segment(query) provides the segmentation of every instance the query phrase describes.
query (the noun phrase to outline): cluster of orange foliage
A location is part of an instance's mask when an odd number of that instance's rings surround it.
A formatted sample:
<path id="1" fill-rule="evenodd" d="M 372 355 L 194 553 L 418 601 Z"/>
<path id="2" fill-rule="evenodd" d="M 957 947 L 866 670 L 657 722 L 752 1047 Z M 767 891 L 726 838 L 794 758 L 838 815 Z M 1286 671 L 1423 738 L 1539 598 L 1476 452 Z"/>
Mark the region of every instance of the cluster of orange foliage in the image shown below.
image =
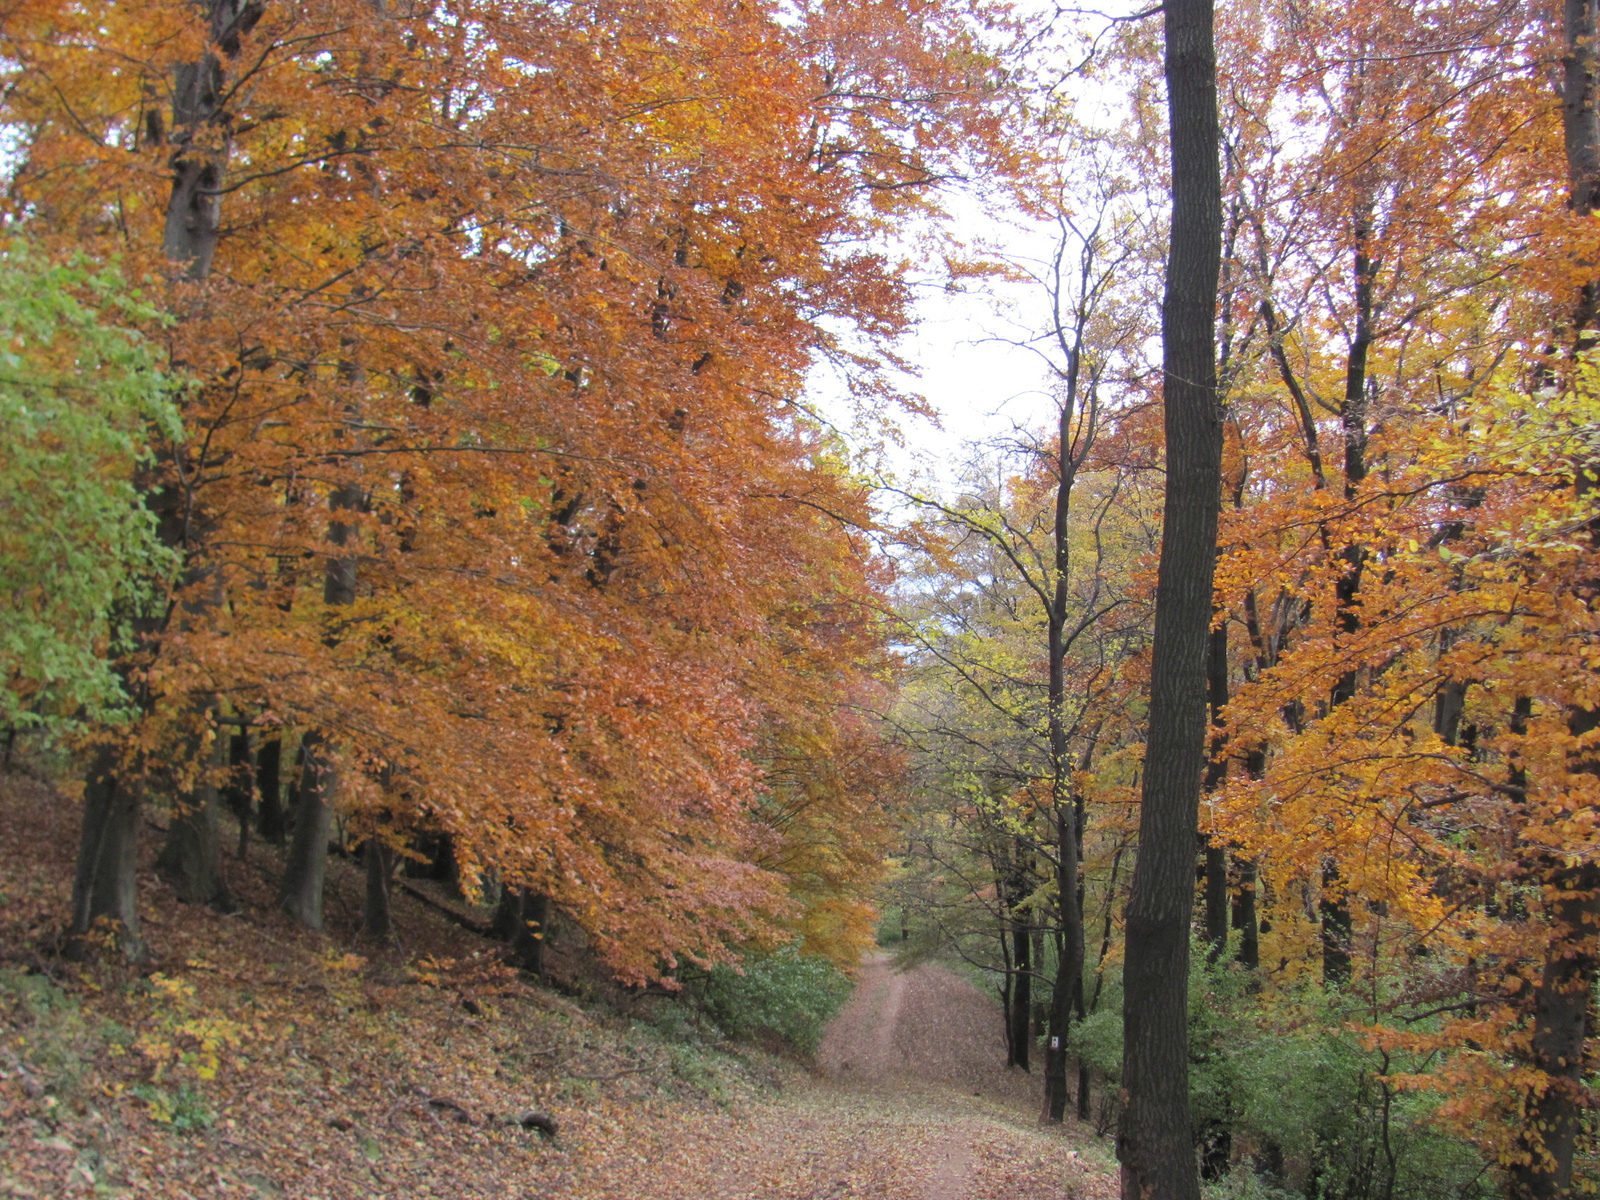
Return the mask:
<path id="1" fill-rule="evenodd" d="M 854 531 L 868 522 L 866 495 L 824 428 L 797 403 L 806 372 L 825 359 L 845 366 L 865 407 L 891 402 L 879 350 L 907 323 L 904 267 L 873 248 L 873 235 L 911 211 L 993 130 L 991 68 L 968 17 L 941 3 L 765 5 L 636 0 L 534 6 L 493 0 L 158 3 L 95 9 L 56 0 L 26 0 L 1 15 L 7 123 L 23 132 L 8 203 L 58 243 L 120 256 L 130 276 L 162 280 L 175 320 L 161 335 L 188 379 L 185 443 L 167 449 L 149 489 L 188 561 L 182 599 L 143 667 L 150 714 L 128 737 L 146 754 L 209 742 L 217 715 L 264 729 L 305 729 L 332 746 L 351 827 L 398 842 L 419 828 L 450 833 L 469 880 L 485 873 L 548 896 L 586 929 L 606 962 L 626 979 L 647 980 L 682 955 L 715 959 L 729 942 L 798 927 L 820 948 L 851 959 L 870 932 L 860 883 L 879 867 L 877 800 L 893 774 L 866 712 L 886 664 L 875 608 L 885 569 Z M 174 787 L 191 786 L 212 756 L 180 754 Z"/>
<path id="2" fill-rule="evenodd" d="M 1597 692 L 1593 470 L 1598 397 L 1572 317 L 1595 260 L 1593 222 L 1569 208 L 1560 98 L 1541 82 L 1563 52 L 1558 12 L 1496 4 L 1407 7 L 1359 3 L 1304 6 L 1232 5 L 1219 44 L 1237 82 L 1225 111 L 1230 292 L 1224 298 L 1230 450 L 1217 602 L 1233 651 L 1234 692 L 1227 713 L 1229 776 L 1216 793 L 1214 833 L 1261 870 L 1272 928 L 1261 940 L 1261 967 L 1282 980 L 1319 960 L 1324 979 L 1365 995 L 1372 1043 L 1437 1054 L 1431 1073 L 1394 1082 L 1445 1090 L 1444 1113 L 1504 1165 L 1517 1195 L 1554 1195 L 1570 1183 L 1579 1109 L 1585 1106 L 1581 1013 L 1594 980 L 1600 779 L 1594 769 Z M 1549 1040 L 1574 1003 L 1580 1014 L 1576 1055 Z"/>

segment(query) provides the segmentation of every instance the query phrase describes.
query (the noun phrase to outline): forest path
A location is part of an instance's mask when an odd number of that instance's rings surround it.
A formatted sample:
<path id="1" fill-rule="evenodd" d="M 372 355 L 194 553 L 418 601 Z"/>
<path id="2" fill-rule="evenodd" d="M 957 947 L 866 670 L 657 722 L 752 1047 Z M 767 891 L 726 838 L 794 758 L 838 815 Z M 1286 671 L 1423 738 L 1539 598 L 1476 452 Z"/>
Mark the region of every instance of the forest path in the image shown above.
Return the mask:
<path id="1" fill-rule="evenodd" d="M 850 1200 L 869 1197 L 891 1200 L 1110 1200 L 1118 1194 L 1105 1143 L 1077 1124 L 1051 1129 L 1038 1126 L 1039 1078 L 1005 1070 L 1002 1020 L 996 1003 L 953 973 L 928 964 L 903 973 L 881 954 L 863 965 L 854 995 L 826 1033 L 813 1080 L 774 1099 L 686 1118 L 680 1110 L 637 1123 L 623 1153 L 612 1138 L 601 1171 L 578 1169 L 549 1194 L 603 1200 Z"/>

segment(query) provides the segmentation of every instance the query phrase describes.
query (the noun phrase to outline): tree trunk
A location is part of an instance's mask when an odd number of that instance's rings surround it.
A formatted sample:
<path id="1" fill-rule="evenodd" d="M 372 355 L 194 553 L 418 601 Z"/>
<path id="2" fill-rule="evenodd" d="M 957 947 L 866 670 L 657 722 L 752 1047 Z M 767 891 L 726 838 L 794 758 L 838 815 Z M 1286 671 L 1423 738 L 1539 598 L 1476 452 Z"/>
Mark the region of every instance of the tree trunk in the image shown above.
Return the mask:
<path id="1" fill-rule="evenodd" d="M 224 105 L 225 81 L 223 59 L 212 50 L 194 62 L 177 65 L 173 81 L 173 123 L 170 137 L 173 189 L 167 206 L 163 242 L 164 257 L 183 266 L 186 279 L 198 282 L 208 278 L 221 231 L 221 201 L 226 166 L 231 149 L 231 121 Z M 210 45 L 231 60 L 239 52 L 241 38 L 262 16 L 263 0 L 210 0 L 202 5 L 206 12 Z"/>
<path id="2" fill-rule="evenodd" d="M 545 967 L 544 949 L 550 920 L 550 902 L 547 895 L 507 886 L 502 892 L 495 919 L 495 928 L 509 943 L 514 960 L 523 968 L 536 975 L 543 976 Z"/>
<path id="3" fill-rule="evenodd" d="M 286 824 L 281 785 L 282 734 L 274 734 L 259 745 L 256 760 L 256 788 L 258 796 L 258 830 L 263 840 L 274 846 L 282 847 L 286 839 Z"/>
<path id="4" fill-rule="evenodd" d="M 72 918 L 69 933 L 69 956 L 85 958 L 93 951 L 97 921 L 101 924 L 125 957 L 138 962 L 147 955 L 139 924 L 136 878 L 141 801 L 138 786 L 120 778 L 117 748 L 103 745 L 96 750 L 86 781 L 83 820 L 74 884 Z"/>
<path id="5" fill-rule="evenodd" d="M 1234 900 L 1232 919 L 1232 927 L 1241 934 L 1236 959 L 1246 968 L 1254 970 L 1259 968 L 1259 928 L 1257 906 L 1257 869 L 1254 859 L 1238 859 L 1237 864 L 1241 884 Z"/>
<path id="6" fill-rule="evenodd" d="M 365 869 L 366 885 L 363 915 L 363 932 L 372 938 L 388 939 L 393 933 L 390 898 L 390 878 L 392 855 L 388 846 L 381 837 L 373 836 L 365 840 L 362 851 Z"/>
<path id="7" fill-rule="evenodd" d="M 1348 982 L 1352 973 L 1351 943 L 1353 927 L 1348 900 L 1339 886 L 1339 872 L 1335 860 L 1330 858 L 1324 861 L 1322 872 L 1322 893 L 1318 902 L 1324 988 L 1337 988 Z"/>
<path id="8" fill-rule="evenodd" d="M 210 707 L 202 715 L 209 727 L 186 740 L 193 753 L 202 758 L 200 779 L 195 787 L 175 797 L 167 836 L 156 866 L 171 883 L 180 902 L 203 904 L 225 913 L 237 909 L 222 873 L 220 801 L 214 773 L 221 763 L 222 739 L 217 736 Z"/>
<path id="9" fill-rule="evenodd" d="M 312 929 L 322 929 L 325 862 L 332 821 L 332 804 L 339 785 L 332 747 L 319 731 L 308 731 L 302 739 L 301 752 L 303 757 L 292 841 L 279 896 L 280 907 Z M 327 606 L 341 607 L 353 604 L 356 594 L 356 557 L 336 554 L 326 560 L 323 598 Z M 361 490 L 349 485 L 336 489 L 329 502 L 334 513 L 359 510 L 363 496 Z M 329 521 L 328 541 L 335 547 L 345 547 L 356 530 L 336 516 Z M 329 631 L 329 643 L 337 641 L 337 634 Z"/>
<path id="10" fill-rule="evenodd" d="M 323 893 L 328 844 L 332 825 L 332 810 L 329 799 L 337 789 L 337 772 L 328 748 L 319 734 L 309 731 L 302 740 L 303 761 L 298 788 L 299 800 L 294 828 L 278 898 L 280 908 L 309 928 L 321 931 L 323 924 Z"/>
<path id="11" fill-rule="evenodd" d="M 1063 806 L 1056 811 L 1058 876 L 1057 883 L 1062 902 L 1062 947 L 1051 999 L 1050 1022 L 1047 1032 L 1045 1076 L 1048 1121 L 1059 1123 L 1064 1120 L 1067 1098 L 1068 1062 L 1071 1046 L 1070 1028 L 1074 1014 L 1081 1020 L 1084 1015 L 1083 979 L 1085 958 L 1085 942 L 1081 909 L 1078 903 L 1077 877 L 1079 856 L 1075 813 L 1071 807 Z M 1078 1106 L 1081 1114 L 1088 1102 L 1087 1071 L 1080 1065 Z"/>
<path id="12" fill-rule="evenodd" d="M 1218 408 L 1214 336 L 1221 247 L 1221 205 L 1212 0 L 1169 0 L 1164 7 L 1167 83 L 1172 154 L 1173 212 L 1163 314 L 1163 373 L 1167 480 L 1164 501 L 1138 854 L 1126 921 L 1123 1086 L 1126 1098 L 1117 1140 L 1123 1200 L 1198 1200 L 1199 1191 L 1188 1090 L 1188 965 L 1199 801 L 1207 740 L 1207 655 L 1221 490 L 1222 425 Z"/>
<path id="13" fill-rule="evenodd" d="M 1012 908 L 1010 936 L 1011 937 L 1014 981 L 1010 991 L 1012 1041 L 1009 1065 L 1018 1067 L 1025 1071 L 1030 1071 L 1032 970 L 1030 932 L 1021 915 Z M 1011 891 L 1013 904 L 1024 891 L 1019 885 Z"/>
<path id="14" fill-rule="evenodd" d="M 1587 1108 L 1584 1084 L 1586 1044 L 1597 969 L 1596 931 L 1600 929 L 1600 865 L 1554 871 L 1551 885 L 1562 890 L 1550 913 L 1554 931 L 1535 1000 L 1530 1065 L 1545 1073 L 1543 1090 L 1532 1090 L 1522 1098 L 1524 1108 L 1517 1149 L 1529 1159 L 1510 1168 L 1511 1192 L 1519 1200 L 1562 1200 L 1573 1195 L 1573 1164 L 1582 1115 Z"/>
<path id="15" fill-rule="evenodd" d="M 247 857 L 250 832 L 255 813 L 255 785 L 257 772 L 251 735 L 247 729 L 229 737 L 229 773 L 222 797 L 227 806 L 237 818 L 239 825 L 236 857 L 242 861 Z"/>
<path id="16" fill-rule="evenodd" d="M 1591 1008 L 1600 962 L 1600 864 L 1547 864 L 1530 871 L 1554 897 L 1550 912 L 1551 942 L 1534 1002 L 1530 1063 L 1546 1075 L 1541 1088 L 1531 1088 L 1523 1097 L 1523 1126 L 1517 1142 L 1530 1161 L 1510 1168 L 1511 1192 L 1519 1200 L 1563 1200 L 1573 1194 L 1573 1163 L 1580 1120 L 1587 1103 L 1583 1085 L 1586 1041 L 1591 1033 Z M 1600 74 L 1600 0 L 1566 0 L 1564 7 L 1563 119 L 1571 211 L 1585 217 L 1600 211 L 1600 116 L 1596 107 L 1597 78 Z M 1591 275 L 1580 290 L 1573 312 L 1574 354 L 1593 343 L 1597 292 L 1593 262 L 1582 264 Z M 1574 708 L 1567 716 L 1568 732 L 1580 738 L 1600 727 L 1600 710 Z M 1600 468 L 1591 462 L 1579 466 L 1575 486 L 1580 494 L 1600 488 Z M 1591 749 L 1571 767 L 1574 773 L 1600 773 Z M 1600 595 L 1600 582 L 1588 582 L 1583 601 L 1591 610 Z M 1600 536 L 1590 528 L 1591 552 L 1600 544 Z M 1519 700 L 1519 715 L 1528 708 Z"/>
<path id="17" fill-rule="evenodd" d="M 216 54 L 208 51 L 198 62 L 179 64 L 174 74 L 170 167 L 174 184 L 166 208 L 162 247 L 166 259 L 182 267 L 181 276 L 192 283 L 207 279 L 220 231 L 222 181 L 229 149 L 221 107 L 223 68 Z M 136 908 L 137 834 L 143 783 L 117 778 L 115 751 L 96 752 L 85 792 L 85 823 L 75 875 L 72 935 L 74 945 L 81 953 L 90 925 L 100 916 L 114 920 L 123 931 L 118 940 L 132 958 L 143 954 Z M 260 0 L 211 0 L 205 7 L 210 43 L 230 57 L 238 53 L 240 36 L 260 20 Z M 194 894 L 212 902 L 219 896 L 200 860 L 210 851 L 203 818 L 198 828 L 180 833 L 170 855 L 186 888 L 195 883 Z M 177 549 L 192 560 L 194 524 L 190 498 L 155 489 L 158 538 L 164 546 Z M 136 636 L 149 637 L 160 633 L 160 621 L 140 620 L 134 623 Z M 143 692 L 138 703 L 147 713 L 154 700 Z M 209 809 L 208 797 L 200 797 L 199 813 Z M 215 862 L 220 865 L 220 838 Z"/>

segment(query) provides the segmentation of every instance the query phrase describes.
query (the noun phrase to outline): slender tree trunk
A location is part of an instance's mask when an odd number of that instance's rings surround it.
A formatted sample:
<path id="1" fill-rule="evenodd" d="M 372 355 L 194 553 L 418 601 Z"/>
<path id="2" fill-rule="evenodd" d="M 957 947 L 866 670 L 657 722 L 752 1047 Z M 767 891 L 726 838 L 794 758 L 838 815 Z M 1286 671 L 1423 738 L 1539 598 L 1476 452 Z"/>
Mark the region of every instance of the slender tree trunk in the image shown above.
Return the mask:
<path id="1" fill-rule="evenodd" d="M 1007 1058 L 1007 1067 L 1014 1065 L 1016 1060 L 1018 1034 L 1014 1024 L 1014 1007 L 1012 1001 L 1015 974 L 1009 927 L 1003 918 L 999 936 L 1003 972 L 999 987 L 1005 1030 Z"/>
<path id="2" fill-rule="evenodd" d="M 258 794 L 259 832 L 263 840 L 272 845 L 282 847 L 286 839 L 286 826 L 281 783 L 282 734 L 274 734 L 260 744 L 256 758 L 256 789 Z"/>
<path id="3" fill-rule="evenodd" d="M 1026 1071 L 1030 1070 L 1032 970 L 1030 932 L 1024 916 L 1013 907 L 1010 919 L 1014 981 L 1010 992 L 1011 1014 L 1009 1023 L 1013 1033 L 1010 1064 Z M 1010 889 L 1013 904 L 1026 891 L 1019 883 Z"/>
<path id="4" fill-rule="evenodd" d="M 391 910 L 390 875 L 392 867 L 392 854 L 386 842 L 381 837 L 373 836 L 365 839 L 362 852 L 365 870 L 366 885 L 363 915 L 363 931 L 370 937 L 388 939 L 393 933 Z"/>
<path id="5" fill-rule="evenodd" d="M 1057 841 L 1057 887 L 1063 902 L 1062 926 L 1056 976 L 1051 995 L 1049 1024 L 1046 1033 L 1045 1084 L 1047 1119 L 1054 1124 L 1064 1121 L 1067 1100 L 1068 1060 L 1070 1053 L 1070 1027 L 1075 1002 L 1081 1003 L 1084 946 L 1081 917 L 1074 923 L 1065 912 L 1065 901 L 1070 890 L 1076 907 L 1076 879 L 1068 876 L 1069 863 L 1075 877 L 1077 866 L 1075 823 L 1069 810 L 1058 808 L 1056 815 Z M 1072 946 L 1074 932 L 1077 944 Z"/>
<path id="6" fill-rule="evenodd" d="M 247 857 L 251 827 L 255 817 L 255 787 L 257 775 L 256 758 L 250 733 L 247 729 L 229 737 L 229 774 L 223 797 L 227 806 L 235 815 L 239 824 L 236 857 L 242 861 Z"/>
<path id="7" fill-rule="evenodd" d="M 1228 630 L 1225 618 L 1211 629 L 1208 642 L 1207 671 L 1208 703 L 1213 731 L 1202 791 L 1209 796 L 1222 786 L 1226 779 L 1226 765 L 1221 755 L 1224 748 L 1223 713 L 1229 699 L 1228 656 Z M 1226 951 L 1229 922 L 1229 904 L 1227 850 L 1213 835 L 1204 836 L 1205 888 L 1205 937 L 1208 947 L 1208 961 L 1216 963 Z"/>
<path id="8" fill-rule="evenodd" d="M 1240 933 L 1237 960 L 1246 968 L 1254 970 L 1259 968 L 1259 929 L 1257 905 L 1257 868 L 1254 859 L 1237 859 L 1240 886 L 1234 901 L 1232 920 L 1233 928 Z"/>
<path id="9" fill-rule="evenodd" d="M 1123 1200 L 1198 1200 L 1199 1191 L 1188 1090 L 1188 966 L 1199 799 L 1205 760 L 1207 713 L 1207 655 L 1221 491 L 1222 424 L 1218 406 L 1214 335 L 1221 248 L 1221 203 L 1212 0 L 1167 0 L 1165 62 L 1172 150 L 1173 215 L 1163 311 L 1163 372 L 1167 480 L 1164 503 L 1138 853 L 1126 921 L 1123 1085 L 1126 1098 L 1117 1139 Z"/>
<path id="10" fill-rule="evenodd" d="M 141 806 L 138 786 L 123 779 L 118 772 L 118 752 L 114 746 L 100 746 L 94 755 L 85 786 L 84 812 L 73 892 L 73 908 L 69 934 L 69 953 L 76 958 L 86 957 L 94 950 L 93 937 L 97 922 L 101 922 L 120 950 L 129 960 L 141 961 L 146 955 L 138 914 L 136 877 Z"/>

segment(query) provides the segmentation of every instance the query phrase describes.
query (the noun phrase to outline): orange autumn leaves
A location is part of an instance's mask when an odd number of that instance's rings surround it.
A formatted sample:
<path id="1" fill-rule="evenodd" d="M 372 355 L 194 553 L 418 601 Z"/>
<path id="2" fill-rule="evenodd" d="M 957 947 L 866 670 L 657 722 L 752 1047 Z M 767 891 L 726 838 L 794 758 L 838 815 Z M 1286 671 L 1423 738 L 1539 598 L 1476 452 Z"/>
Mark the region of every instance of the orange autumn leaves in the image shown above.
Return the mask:
<path id="1" fill-rule="evenodd" d="M 216 46 L 211 115 L 185 125 L 182 98 L 209 43 L 202 12 L 185 2 L 93 13 L 68 4 L 21 4 L 3 15 L 9 120 L 26 131 L 12 201 L 64 244 L 93 246 L 158 279 L 174 159 L 202 152 L 221 162 L 220 235 L 205 283 L 171 282 L 170 359 L 197 381 L 161 486 L 182 492 L 198 620 L 168 634 L 150 671 L 159 704 L 136 736 L 163 745 L 200 694 L 262 727 L 324 730 L 340 748 L 352 824 L 451 832 L 470 879 L 485 872 L 552 896 L 624 978 L 647 979 L 680 957 L 717 958 L 740 939 L 777 936 L 808 911 L 864 903 L 848 897 L 884 832 L 870 797 L 893 764 L 859 748 L 874 737 L 857 716 L 885 664 L 875 611 L 882 568 L 852 532 L 869 519 L 863 490 L 796 397 L 813 362 L 842 355 L 842 330 L 863 399 L 887 398 L 875 348 L 906 325 L 902 268 L 868 247 L 881 221 L 912 208 L 979 136 L 989 68 L 958 17 L 933 9 L 948 45 L 883 8 L 802 7 L 782 19 L 762 6 L 661 3 L 376 5 L 333 1 L 246 7 Z M 767 819 L 775 763 L 814 757 L 803 788 L 834 815 L 821 837 L 848 870 L 790 873 L 784 821 Z M 354 604 L 326 605 L 322 577 L 333 497 L 353 531 Z M 823 947 L 848 958 L 865 936 L 864 909 L 827 919 Z"/>
<path id="2" fill-rule="evenodd" d="M 1201 822 L 1259 868 L 1270 904 L 1260 959 L 1269 980 L 1347 971 L 1373 1045 L 1432 1053 L 1428 1073 L 1398 1081 L 1445 1092 L 1444 1115 L 1510 1169 L 1528 1163 L 1530 1097 L 1565 1084 L 1529 1067 L 1538 982 L 1547 964 L 1592 954 L 1593 930 L 1571 927 L 1561 872 L 1600 857 L 1592 738 L 1573 719 L 1595 707 L 1592 498 L 1578 483 L 1593 455 L 1595 380 L 1567 353 L 1576 276 L 1594 260 L 1593 229 L 1568 214 L 1559 104 L 1536 89 L 1561 32 L 1550 11 L 1473 5 L 1401 11 L 1358 4 L 1266 13 L 1232 44 L 1254 46 L 1229 118 L 1235 292 L 1226 297 L 1239 367 L 1228 392 L 1232 510 L 1225 513 L 1216 601 L 1233 649 L 1227 778 Z"/>

